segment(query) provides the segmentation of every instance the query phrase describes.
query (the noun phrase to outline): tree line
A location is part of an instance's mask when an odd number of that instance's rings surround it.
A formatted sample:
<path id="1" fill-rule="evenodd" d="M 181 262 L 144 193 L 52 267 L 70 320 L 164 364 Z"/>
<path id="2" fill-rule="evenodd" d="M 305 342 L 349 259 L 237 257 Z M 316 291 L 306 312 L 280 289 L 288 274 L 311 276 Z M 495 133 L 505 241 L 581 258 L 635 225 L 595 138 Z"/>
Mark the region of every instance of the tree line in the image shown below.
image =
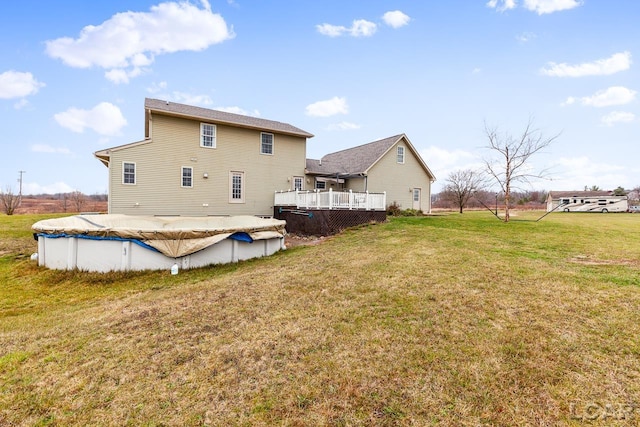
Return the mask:
<path id="1" fill-rule="evenodd" d="M 52 194 L 47 194 L 29 195 L 28 199 L 35 199 L 43 201 L 56 201 L 60 212 L 82 212 L 89 203 L 94 202 L 102 202 L 107 201 L 107 194 L 99 194 L 87 195 L 77 190 L 71 192 Z M 25 197 L 21 193 L 16 194 L 9 185 L 4 190 L 0 189 L 0 210 L 7 215 L 11 215 L 15 214 L 17 209 L 21 206 Z"/>

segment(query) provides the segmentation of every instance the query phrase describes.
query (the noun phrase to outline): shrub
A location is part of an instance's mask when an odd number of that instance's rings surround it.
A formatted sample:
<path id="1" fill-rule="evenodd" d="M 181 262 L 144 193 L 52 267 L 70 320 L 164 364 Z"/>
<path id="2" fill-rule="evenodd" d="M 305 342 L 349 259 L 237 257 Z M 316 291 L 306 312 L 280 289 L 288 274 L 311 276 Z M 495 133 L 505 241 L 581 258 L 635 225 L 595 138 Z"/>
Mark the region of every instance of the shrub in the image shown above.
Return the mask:
<path id="1" fill-rule="evenodd" d="M 407 209 L 403 210 L 399 204 L 395 201 L 387 207 L 387 215 L 392 216 L 397 216 L 395 217 L 402 216 L 406 217 L 413 216 L 422 216 L 424 211 L 420 210 L 412 209 Z"/>
<path id="2" fill-rule="evenodd" d="M 402 211 L 401 206 L 396 202 L 398 201 L 394 201 L 392 204 L 388 205 L 387 210 L 387 215 L 392 216 L 400 216 Z"/>

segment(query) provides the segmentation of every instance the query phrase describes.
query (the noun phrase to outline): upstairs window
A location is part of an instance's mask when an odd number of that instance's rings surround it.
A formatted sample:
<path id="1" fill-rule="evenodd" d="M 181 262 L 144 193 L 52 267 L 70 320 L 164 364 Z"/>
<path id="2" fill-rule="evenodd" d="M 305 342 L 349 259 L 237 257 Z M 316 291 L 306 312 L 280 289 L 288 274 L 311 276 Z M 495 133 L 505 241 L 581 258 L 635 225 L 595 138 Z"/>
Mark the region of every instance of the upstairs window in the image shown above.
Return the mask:
<path id="1" fill-rule="evenodd" d="M 134 185 L 136 184 L 136 164 L 132 162 L 123 162 L 123 184 L 127 184 Z"/>
<path id="2" fill-rule="evenodd" d="M 193 187 L 193 168 L 191 167 L 182 167 L 182 172 L 181 185 L 182 187 L 186 187 L 188 188 Z"/>
<path id="3" fill-rule="evenodd" d="M 404 164 L 405 160 L 405 150 L 403 146 L 398 146 L 397 149 L 397 163 L 402 164 Z"/>
<path id="4" fill-rule="evenodd" d="M 200 146 L 208 148 L 216 148 L 216 126 L 212 124 L 200 123 Z"/>
<path id="5" fill-rule="evenodd" d="M 260 153 L 263 154 L 271 155 L 273 154 L 274 136 L 273 134 L 267 133 L 261 133 L 261 149 Z"/>

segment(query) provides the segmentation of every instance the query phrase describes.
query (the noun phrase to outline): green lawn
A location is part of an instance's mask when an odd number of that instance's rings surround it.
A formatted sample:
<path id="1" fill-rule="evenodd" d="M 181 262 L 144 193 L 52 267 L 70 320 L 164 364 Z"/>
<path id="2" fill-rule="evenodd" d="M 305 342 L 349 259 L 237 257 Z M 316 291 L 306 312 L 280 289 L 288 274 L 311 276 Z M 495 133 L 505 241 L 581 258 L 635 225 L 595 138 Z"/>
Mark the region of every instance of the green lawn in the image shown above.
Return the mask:
<path id="1" fill-rule="evenodd" d="M 557 213 L 535 223 L 541 212 L 520 213 L 507 225 L 486 212 L 392 219 L 388 223 L 352 229 L 312 246 L 296 247 L 264 259 L 181 272 L 173 277 L 169 271 L 107 274 L 55 271 L 37 267 L 28 257 L 37 249 L 29 227 L 43 216 L 0 216 L 0 425 L 202 425 L 371 426 L 412 425 L 568 425 L 640 423 L 640 215 Z"/>

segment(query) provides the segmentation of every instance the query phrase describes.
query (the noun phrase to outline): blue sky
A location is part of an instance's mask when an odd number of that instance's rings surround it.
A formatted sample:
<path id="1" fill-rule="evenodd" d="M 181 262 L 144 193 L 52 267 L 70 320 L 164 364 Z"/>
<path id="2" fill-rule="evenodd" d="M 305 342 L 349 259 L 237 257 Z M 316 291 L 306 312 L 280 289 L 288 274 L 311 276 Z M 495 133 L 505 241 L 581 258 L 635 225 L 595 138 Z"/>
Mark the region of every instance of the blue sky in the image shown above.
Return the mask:
<path id="1" fill-rule="evenodd" d="M 32 194 L 79 190 L 87 194 L 107 193 L 107 170 L 92 154 L 98 150 L 143 139 L 145 96 L 287 122 L 314 134 L 306 149 L 309 158 L 405 132 L 438 178 L 433 191 L 440 191 L 448 174 L 458 168 L 478 168 L 491 153 L 486 148 L 485 123 L 517 137 L 530 119 L 547 137 L 562 133 L 550 148 L 532 160 L 532 169 L 551 168 L 552 180 L 533 183 L 535 189 L 571 190 L 596 185 L 605 189 L 640 186 L 639 144 L 640 110 L 638 102 L 640 42 L 640 2 L 633 0 L 502 0 L 380 1 L 234 0 L 204 1 L 112 0 L 108 2 L 22 0 L 5 4 L 0 19 L 0 187 L 17 189 L 18 172 L 23 170 L 23 193 Z"/>

